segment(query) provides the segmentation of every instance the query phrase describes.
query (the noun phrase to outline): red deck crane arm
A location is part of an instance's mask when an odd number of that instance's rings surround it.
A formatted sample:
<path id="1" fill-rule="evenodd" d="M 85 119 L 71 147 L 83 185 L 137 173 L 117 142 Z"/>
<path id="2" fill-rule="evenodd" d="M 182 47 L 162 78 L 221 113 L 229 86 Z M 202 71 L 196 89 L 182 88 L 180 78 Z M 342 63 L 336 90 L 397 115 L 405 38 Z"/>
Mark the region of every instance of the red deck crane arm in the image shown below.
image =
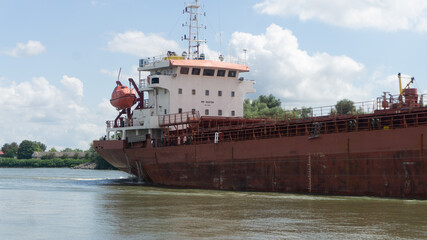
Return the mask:
<path id="1" fill-rule="evenodd" d="M 144 102 L 143 92 L 139 91 L 139 89 L 134 80 L 132 79 L 134 78 L 130 78 L 128 79 L 129 81 L 132 85 L 136 91 L 138 95 L 139 98 L 137 99 L 138 103 L 137 109 L 138 108 L 143 108 L 143 100 Z"/>

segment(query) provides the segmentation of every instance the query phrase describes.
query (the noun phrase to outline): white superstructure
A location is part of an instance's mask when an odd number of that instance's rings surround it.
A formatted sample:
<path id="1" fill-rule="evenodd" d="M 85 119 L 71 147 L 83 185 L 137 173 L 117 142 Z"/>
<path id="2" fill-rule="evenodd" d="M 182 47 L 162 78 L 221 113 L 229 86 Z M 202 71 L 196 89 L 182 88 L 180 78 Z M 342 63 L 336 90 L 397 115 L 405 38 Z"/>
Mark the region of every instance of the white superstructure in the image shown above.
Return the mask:
<path id="1" fill-rule="evenodd" d="M 201 116 L 243 117 L 243 107 L 244 95 L 255 91 L 253 87 L 254 82 L 245 80 L 238 75 L 242 72 L 248 72 L 249 68 L 245 65 L 236 64 L 207 60 L 198 60 L 170 59 L 166 56 L 165 59 L 157 63 L 145 64 L 141 64 L 138 71 L 150 71 L 150 75 L 145 79 L 140 79 L 141 85 L 146 87 L 141 90 L 148 92 L 149 98 L 149 106 L 154 108 L 157 115 L 186 112 L 190 112 L 198 111 Z"/>
<path id="2" fill-rule="evenodd" d="M 170 119 L 172 115 L 176 122 L 176 116 L 189 115 L 200 117 L 206 116 L 221 117 L 243 117 L 243 105 L 245 94 L 255 92 L 254 81 L 246 80 L 239 74 L 249 71 L 249 67 L 245 65 L 225 62 L 223 57 L 219 55 L 218 61 L 206 60 L 203 53 L 199 54 L 200 41 L 198 39 L 198 31 L 199 27 L 197 19 L 199 15 L 196 10 L 200 7 L 197 1 L 188 5 L 184 12 L 190 14 L 189 34 L 190 38 L 186 36 L 182 39 L 189 41 L 189 51 L 194 51 L 190 54 L 185 51 L 179 56 L 173 52 L 169 52 L 163 57 L 140 59 L 138 69 L 139 73 L 139 90 L 144 97 L 143 103 L 131 112 L 128 108 L 127 117 L 120 117 L 124 110 L 114 121 L 107 123 L 107 138 L 127 138 L 129 142 L 138 142 L 145 139 L 148 133 L 152 139 L 160 139 L 169 131 L 169 127 L 165 127 L 161 119 Z"/>

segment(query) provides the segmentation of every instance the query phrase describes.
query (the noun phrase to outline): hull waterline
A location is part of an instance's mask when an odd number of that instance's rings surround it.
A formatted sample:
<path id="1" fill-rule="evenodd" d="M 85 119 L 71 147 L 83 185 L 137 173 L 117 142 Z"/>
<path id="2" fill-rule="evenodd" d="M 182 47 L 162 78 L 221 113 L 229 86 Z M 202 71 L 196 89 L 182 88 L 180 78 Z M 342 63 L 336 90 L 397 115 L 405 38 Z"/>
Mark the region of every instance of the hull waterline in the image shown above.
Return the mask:
<path id="1" fill-rule="evenodd" d="M 246 141 L 163 147 L 127 147 L 126 141 L 95 141 L 95 148 L 109 162 L 120 169 L 140 177 L 153 184 L 173 187 L 249 191 L 260 191 L 292 193 L 388 197 L 401 198 L 427 199 L 427 177 L 425 164 L 427 160 L 425 154 L 424 135 L 427 131 L 427 125 L 419 128 L 332 134 L 326 134 L 312 140 L 304 136 L 250 140 Z M 401 138 L 407 139 L 402 143 Z"/>

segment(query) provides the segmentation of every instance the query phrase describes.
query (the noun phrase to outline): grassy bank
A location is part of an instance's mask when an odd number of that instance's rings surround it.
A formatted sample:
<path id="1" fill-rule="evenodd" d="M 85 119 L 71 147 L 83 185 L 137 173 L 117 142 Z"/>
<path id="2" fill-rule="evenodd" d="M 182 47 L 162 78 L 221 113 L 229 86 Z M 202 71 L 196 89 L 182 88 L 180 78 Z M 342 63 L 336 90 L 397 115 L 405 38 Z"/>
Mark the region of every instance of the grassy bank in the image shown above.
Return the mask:
<path id="1" fill-rule="evenodd" d="M 25 159 L 5 158 L 0 158 L 0 167 L 21 168 L 34 168 L 38 167 L 47 168 L 53 168 L 72 167 L 91 161 L 90 159 L 71 159 L 73 158 L 67 159 L 58 158 L 50 159 Z"/>

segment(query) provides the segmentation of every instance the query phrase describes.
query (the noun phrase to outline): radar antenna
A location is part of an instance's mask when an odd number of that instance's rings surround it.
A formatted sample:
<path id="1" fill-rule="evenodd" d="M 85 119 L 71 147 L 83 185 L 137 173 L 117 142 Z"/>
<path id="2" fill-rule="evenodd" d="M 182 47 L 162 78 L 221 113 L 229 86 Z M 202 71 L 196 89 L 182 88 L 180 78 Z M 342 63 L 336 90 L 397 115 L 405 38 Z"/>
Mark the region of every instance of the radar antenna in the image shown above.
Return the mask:
<path id="1" fill-rule="evenodd" d="M 183 26 L 189 28 L 188 37 L 185 33 L 182 39 L 188 41 L 188 52 L 187 59 L 200 59 L 200 47 L 201 43 L 206 43 L 206 40 L 199 40 L 199 29 L 205 28 L 207 27 L 202 24 L 199 25 L 199 17 L 202 13 L 199 13 L 198 10 L 200 7 L 198 0 L 194 0 L 196 1 L 187 5 L 182 14 L 189 14 L 189 22 L 186 22 Z M 206 13 L 203 13 L 203 17 L 206 16 Z"/>
<path id="2" fill-rule="evenodd" d="M 122 86 L 122 85 L 120 81 L 121 67 L 120 68 L 118 73 L 118 77 L 116 82 L 117 84 L 117 86 Z"/>

